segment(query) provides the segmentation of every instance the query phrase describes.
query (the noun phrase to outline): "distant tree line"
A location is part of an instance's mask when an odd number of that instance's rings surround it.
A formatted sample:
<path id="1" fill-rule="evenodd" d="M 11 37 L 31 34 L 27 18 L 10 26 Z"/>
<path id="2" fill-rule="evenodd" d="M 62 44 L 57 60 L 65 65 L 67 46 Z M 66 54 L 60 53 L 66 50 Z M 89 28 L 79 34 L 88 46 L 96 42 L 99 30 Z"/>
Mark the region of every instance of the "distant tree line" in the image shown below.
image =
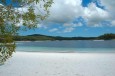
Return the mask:
<path id="1" fill-rule="evenodd" d="M 98 37 L 100 39 L 108 40 L 115 39 L 115 34 L 109 33 L 111 34 L 105 34 Z"/>
<path id="2" fill-rule="evenodd" d="M 16 41 L 34 41 L 47 40 L 53 40 L 51 41 L 56 40 L 108 40 L 115 39 L 115 34 L 109 33 L 110 34 L 106 34 L 96 37 L 67 37 L 55 36 L 51 36 L 36 34 L 24 36 L 15 36 L 14 39 Z"/>

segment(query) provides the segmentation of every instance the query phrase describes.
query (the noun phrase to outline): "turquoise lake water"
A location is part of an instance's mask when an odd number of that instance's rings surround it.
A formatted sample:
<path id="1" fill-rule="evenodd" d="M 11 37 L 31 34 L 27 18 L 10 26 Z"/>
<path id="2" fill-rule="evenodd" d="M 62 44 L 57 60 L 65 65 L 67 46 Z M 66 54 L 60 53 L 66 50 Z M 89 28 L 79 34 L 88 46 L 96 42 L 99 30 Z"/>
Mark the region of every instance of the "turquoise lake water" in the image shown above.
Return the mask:
<path id="1" fill-rule="evenodd" d="M 115 40 L 105 40 L 107 41 L 101 40 L 73 40 L 69 41 L 42 41 L 30 42 L 32 41 L 28 42 L 16 42 L 17 46 L 16 51 L 32 52 L 92 52 L 90 53 L 95 52 L 106 52 L 115 53 Z"/>

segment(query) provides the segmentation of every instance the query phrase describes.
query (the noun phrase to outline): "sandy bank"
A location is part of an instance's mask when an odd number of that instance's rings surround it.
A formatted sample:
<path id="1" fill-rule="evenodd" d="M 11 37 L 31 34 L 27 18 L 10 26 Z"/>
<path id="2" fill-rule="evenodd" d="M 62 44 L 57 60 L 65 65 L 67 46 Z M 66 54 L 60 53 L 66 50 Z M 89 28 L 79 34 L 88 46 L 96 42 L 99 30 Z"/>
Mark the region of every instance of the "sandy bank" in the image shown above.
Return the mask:
<path id="1" fill-rule="evenodd" d="M 6 62 L 5 65 L 0 66 L 0 76 L 115 76 L 115 53 L 40 53 L 34 52 L 36 53 L 28 52 L 18 52 L 14 54 L 13 57 Z"/>

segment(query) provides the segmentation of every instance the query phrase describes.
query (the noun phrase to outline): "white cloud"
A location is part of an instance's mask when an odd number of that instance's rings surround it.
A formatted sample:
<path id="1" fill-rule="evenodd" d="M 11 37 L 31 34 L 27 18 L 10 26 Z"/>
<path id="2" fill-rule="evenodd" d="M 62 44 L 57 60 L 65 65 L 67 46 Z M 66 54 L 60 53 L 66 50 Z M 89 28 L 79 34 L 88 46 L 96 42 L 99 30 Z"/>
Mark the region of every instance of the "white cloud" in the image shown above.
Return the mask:
<path id="1" fill-rule="evenodd" d="M 101 8 L 97 7 L 95 3 L 91 3 L 87 6 L 89 7 L 83 7 L 82 4 L 82 0 L 54 0 L 54 4 L 52 6 L 50 10 L 50 17 L 43 22 L 47 24 L 52 22 L 55 23 L 61 23 L 65 28 L 64 32 L 71 32 L 77 28 L 78 26 L 82 26 L 83 25 L 80 21 L 78 24 L 74 23 L 73 22 L 75 18 L 79 18 L 80 16 L 84 18 L 85 21 L 88 26 L 97 27 L 99 27 L 103 25 L 102 22 L 105 21 L 112 21 L 110 20 L 110 16 L 111 16 L 109 11 L 107 10 L 105 10 Z M 102 3 L 98 0 L 99 5 L 101 6 Z"/>
<path id="2" fill-rule="evenodd" d="M 38 28 L 44 29 L 48 29 L 48 26 L 46 26 L 42 24 L 38 24 L 37 27 Z"/>
<path id="3" fill-rule="evenodd" d="M 110 0 L 112 1 L 108 0 L 101 0 L 101 4 L 106 7 L 104 8 L 109 12 L 111 19 L 115 19 L 115 9 L 114 11 L 115 5 L 115 0 Z"/>
<path id="4" fill-rule="evenodd" d="M 82 23 L 80 22 L 78 23 L 67 23 L 63 24 L 63 27 L 65 27 L 64 32 L 63 30 L 64 33 L 71 32 L 75 30 L 75 28 L 82 26 Z"/>
<path id="5" fill-rule="evenodd" d="M 115 20 L 114 20 L 111 22 L 112 26 L 115 26 Z"/>
<path id="6" fill-rule="evenodd" d="M 49 32 L 55 32 L 59 30 L 56 28 L 52 28 L 54 29 L 50 29 Z"/>
<path id="7" fill-rule="evenodd" d="M 100 0 L 102 5 L 105 6 L 106 9 L 109 10 L 113 11 L 115 10 L 111 10 L 114 9 L 115 4 L 115 0 L 110 0 L 112 1 L 108 0 Z"/>
<path id="8" fill-rule="evenodd" d="M 80 21 L 77 25 L 76 23 L 76 26 L 82 26 L 83 25 Z"/>
<path id="9" fill-rule="evenodd" d="M 87 21 L 87 25 L 92 26 L 97 26 L 103 21 L 107 20 L 109 17 L 109 16 L 108 12 L 98 7 L 93 3 L 90 3 L 88 7 L 85 7 L 84 14 L 83 16 L 86 21 Z"/>
<path id="10" fill-rule="evenodd" d="M 77 23 L 73 23 L 73 21 L 77 18 L 82 17 L 85 21 L 88 26 L 97 27 L 104 25 L 101 23 L 104 21 L 108 21 L 113 25 L 115 25 L 115 13 L 114 15 L 115 11 L 114 9 L 115 5 L 115 1 L 113 0 L 112 1 L 108 0 L 98 0 L 98 2 L 100 6 L 104 6 L 106 8 L 104 9 L 103 9 L 99 7 L 98 8 L 94 2 L 93 4 L 93 2 L 88 5 L 88 7 L 83 7 L 82 4 L 82 0 L 54 0 L 54 3 L 50 9 L 50 13 L 49 17 L 40 24 L 41 26 L 42 24 L 44 28 L 46 25 L 47 29 L 49 24 L 50 25 L 52 23 L 57 24 L 61 24 L 63 28 L 64 26 L 65 28 L 64 32 L 70 32 L 74 30 L 79 26 L 83 26 L 82 21 Z M 52 29 L 51 31 L 50 29 L 50 32 L 57 31 L 56 29 Z M 40 13 L 39 9 L 37 12 L 37 7 L 35 13 Z M 26 12 L 27 11 L 25 7 L 25 9 L 23 8 Z M 36 5 L 34 6 L 38 7 L 38 5 Z M 43 11 L 42 11 L 43 13 L 45 12 Z M 107 26 L 112 26 L 110 25 L 109 25 Z"/>
<path id="11" fill-rule="evenodd" d="M 66 23 L 62 25 L 65 27 L 77 27 L 82 26 L 82 23 L 80 22 L 78 23 Z"/>
<path id="12" fill-rule="evenodd" d="M 66 29 L 62 32 L 66 33 L 71 32 L 76 28 L 70 27 L 69 27 L 65 28 Z"/>
<path id="13" fill-rule="evenodd" d="M 49 21 L 57 23 L 63 23 L 70 22 L 75 18 L 81 16 L 83 12 L 83 7 L 81 5 L 82 1 L 80 0 L 54 0 L 54 4 L 52 6 L 50 10 L 50 14 L 51 13 L 48 19 L 46 20 Z"/>
<path id="14" fill-rule="evenodd" d="M 88 26 L 99 26 L 103 25 L 100 23 L 103 21 L 110 21 L 110 12 L 109 14 L 108 10 L 100 9 L 102 8 L 97 7 L 95 3 L 91 3 L 87 6 L 89 7 L 84 7 L 81 5 L 82 1 L 83 0 L 54 0 L 54 4 L 52 6 L 50 10 L 51 15 L 50 16 L 45 22 L 48 22 L 61 23 L 65 25 L 66 24 L 68 24 L 68 26 L 70 25 L 68 23 L 72 23 L 72 21 L 76 18 L 80 17 L 80 16 L 84 18 L 85 19 Z M 101 2 L 99 2 L 99 0 L 98 1 L 98 2 L 101 6 Z M 74 26 L 70 26 L 72 27 Z M 71 25 L 73 24 L 70 24 Z"/>

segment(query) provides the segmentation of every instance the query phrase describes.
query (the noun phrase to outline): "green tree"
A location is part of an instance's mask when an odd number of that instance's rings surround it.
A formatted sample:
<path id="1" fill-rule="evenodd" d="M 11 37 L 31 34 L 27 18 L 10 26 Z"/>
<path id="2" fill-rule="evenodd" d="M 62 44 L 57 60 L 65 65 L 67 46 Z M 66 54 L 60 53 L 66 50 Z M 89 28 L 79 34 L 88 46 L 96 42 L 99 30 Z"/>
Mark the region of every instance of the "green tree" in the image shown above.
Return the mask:
<path id="1" fill-rule="evenodd" d="M 26 29 L 27 28 L 31 29 L 36 28 L 39 23 L 39 21 L 46 19 L 49 15 L 49 9 L 51 6 L 53 2 L 53 0 L 8 0 L 11 2 L 9 2 L 6 0 L 1 0 L 0 3 L 0 64 L 5 62 L 8 58 L 12 56 L 12 54 L 15 50 L 16 45 L 15 44 L 15 40 L 14 42 L 13 37 L 17 35 L 18 30 L 21 30 L 19 24 L 23 25 Z"/>
<path id="2" fill-rule="evenodd" d="M 115 39 L 115 34 L 109 33 L 107 34 L 106 34 L 99 36 L 99 40 L 100 39 L 108 40 Z"/>

